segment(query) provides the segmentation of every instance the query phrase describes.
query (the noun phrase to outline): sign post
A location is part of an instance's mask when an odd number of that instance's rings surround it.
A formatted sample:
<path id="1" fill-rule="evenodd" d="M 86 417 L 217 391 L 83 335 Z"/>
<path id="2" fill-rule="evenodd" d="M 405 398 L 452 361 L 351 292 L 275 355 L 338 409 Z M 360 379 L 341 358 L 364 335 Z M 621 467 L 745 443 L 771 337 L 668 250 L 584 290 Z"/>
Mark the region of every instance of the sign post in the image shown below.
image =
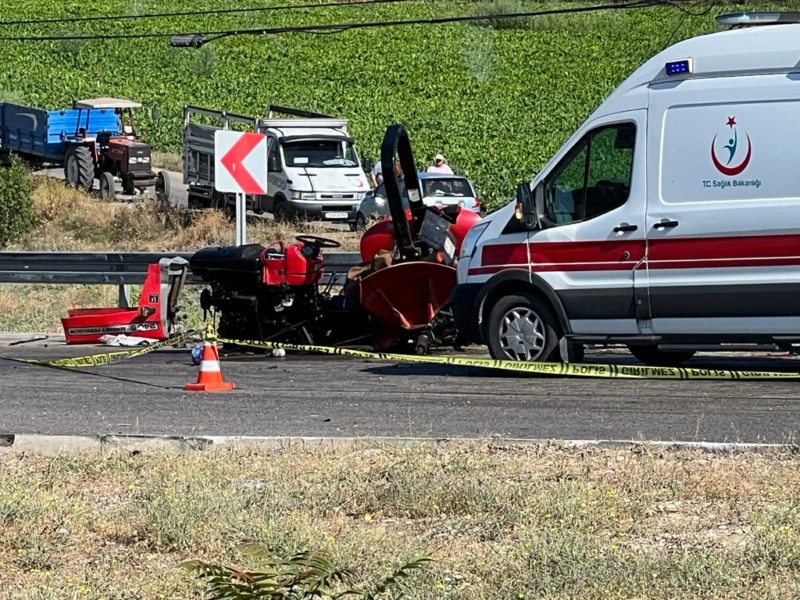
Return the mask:
<path id="1" fill-rule="evenodd" d="M 263 195 L 267 193 L 267 152 L 266 137 L 261 133 L 218 130 L 215 134 L 215 191 L 236 194 L 236 246 L 246 244 L 246 195 Z"/>
<path id="2" fill-rule="evenodd" d="M 246 242 L 246 221 L 245 217 L 246 213 L 246 198 L 245 194 L 237 193 L 236 212 L 236 246 L 244 245 Z"/>

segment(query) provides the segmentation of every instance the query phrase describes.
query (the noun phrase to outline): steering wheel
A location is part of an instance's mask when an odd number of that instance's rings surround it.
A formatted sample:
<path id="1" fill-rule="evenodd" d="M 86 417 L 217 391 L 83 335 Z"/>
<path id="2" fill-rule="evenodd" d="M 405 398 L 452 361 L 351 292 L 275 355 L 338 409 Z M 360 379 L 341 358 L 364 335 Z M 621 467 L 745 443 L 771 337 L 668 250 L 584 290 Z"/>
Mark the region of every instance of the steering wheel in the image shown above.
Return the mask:
<path id="1" fill-rule="evenodd" d="M 327 238 L 311 235 L 299 235 L 295 237 L 296 241 L 306 244 L 315 246 L 319 248 L 337 248 L 341 247 L 341 242 Z"/>

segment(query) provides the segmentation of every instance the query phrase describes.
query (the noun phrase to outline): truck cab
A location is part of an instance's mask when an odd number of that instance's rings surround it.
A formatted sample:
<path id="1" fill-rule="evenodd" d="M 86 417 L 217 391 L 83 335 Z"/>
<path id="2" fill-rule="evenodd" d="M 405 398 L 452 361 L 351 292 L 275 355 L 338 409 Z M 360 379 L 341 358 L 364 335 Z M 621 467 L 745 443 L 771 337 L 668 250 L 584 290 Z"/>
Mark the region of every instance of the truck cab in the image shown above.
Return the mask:
<path id="1" fill-rule="evenodd" d="M 184 112 L 184 182 L 188 185 L 190 207 L 234 209 L 236 196 L 217 192 L 214 188 L 214 131 L 221 129 L 261 132 L 267 137 L 268 151 L 266 166 L 268 187 L 264 195 L 246 196 L 246 208 L 256 213 L 271 212 L 277 221 L 287 221 L 298 217 L 340 222 L 353 221 L 356 208 L 369 188 L 368 180 L 360 164 L 354 141 L 347 131 L 347 120 L 290 108 L 271 105 L 266 117 L 249 117 L 193 106 L 186 106 Z M 277 118 L 278 113 L 293 115 L 289 118 Z"/>
<path id="2" fill-rule="evenodd" d="M 264 209 L 274 213 L 276 220 L 285 221 L 298 216 L 310 216 L 327 221 L 353 221 L 357 206 L 370 187 L 360 163 L 353 139 L 346 134 L 346 121 L 334 126 L 299 127 L 295 124 L 271 121 L 265 130 L 268 140 L 268 191 Z"/>
<path id="3" fill-rule="evenodd" d="M 584 344 L 625 344 L 638 359 L 649 364 L 674 365 L 688 360 L 698 348 L 721 348 L 729 344 L 786 346 L 800 340 L 800 230 L 794 217 L 800 207 L 796 142 L 800 137 L 800 29 L 797 14 L 753 13 L 720 16 L 717 21 L 736 28 L 683 41 L 651 58 L 623 82 L 581 126 L 531 182 L 518 186 L 517 198 L 472 228 L 462 246 L 453 301 L 458 328 L 472 341 L 486 344 L 494 358 L 518 360 L 578 360 Z"/>

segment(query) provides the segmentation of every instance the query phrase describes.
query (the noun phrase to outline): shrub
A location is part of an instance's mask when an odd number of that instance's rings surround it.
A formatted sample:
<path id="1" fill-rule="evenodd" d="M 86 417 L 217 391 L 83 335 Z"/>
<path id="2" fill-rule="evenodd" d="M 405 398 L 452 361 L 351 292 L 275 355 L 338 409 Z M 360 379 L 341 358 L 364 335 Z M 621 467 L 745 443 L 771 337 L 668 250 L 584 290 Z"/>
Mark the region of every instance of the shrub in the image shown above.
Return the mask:
<path id="1" fill-rule="evenodd" d="M 400 598 L 392 593 L 405 587 L 405 581 L 413 571 L 424 568 L 431 559 L 424 557 L 414 558 L 398 568 L 367 590 L 358 591 L 354 590 L 336 591 L 355 573 L 349 569 L 335 569 L 325 554 L 304 551 L 288 557 L 278 557 L 260 546 L 250 544 L 243 549 L 259 561 L 259 568 L 253 572 L 202 561 L 187 561 L 182 565 L 207 583 L 210 600 L 254 600 L 264 598 L 279 600 L 300 600 L 316 598 L 320 600 L 333 600 L 348 596 L 357 597 L 363 600 L 377 600 L 381 598 Z"/>
<path id="2" fill-rule="evenodd" d="M 28 170 L 19 159 L 13 156 L 8 166 L 0 168 L 0 247 L 4 247 L 32 229 L 36 222 L 33 208 L 31 175 Z"/>

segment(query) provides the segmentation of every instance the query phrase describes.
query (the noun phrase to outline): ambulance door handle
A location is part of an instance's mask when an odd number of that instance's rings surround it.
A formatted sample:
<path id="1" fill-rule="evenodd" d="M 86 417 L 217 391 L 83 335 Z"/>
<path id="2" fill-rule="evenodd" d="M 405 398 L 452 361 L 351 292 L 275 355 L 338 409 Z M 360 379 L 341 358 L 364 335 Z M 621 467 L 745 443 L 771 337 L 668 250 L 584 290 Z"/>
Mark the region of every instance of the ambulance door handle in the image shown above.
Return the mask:
<path id="1" fill-rule="evenodd" d="M 632 232 L 637 230 L 638 226 L 634 224 L 630 224 L 625 221 L 614 228 L 613 230 L 615 233 Z"/>
<path id="2" fill-rule="evenodd" d="M 675 220 L 663 219 L 652 226 L 656 229 L 660 229 L 673 228 L 678 226 L 679 222 Z"/>

